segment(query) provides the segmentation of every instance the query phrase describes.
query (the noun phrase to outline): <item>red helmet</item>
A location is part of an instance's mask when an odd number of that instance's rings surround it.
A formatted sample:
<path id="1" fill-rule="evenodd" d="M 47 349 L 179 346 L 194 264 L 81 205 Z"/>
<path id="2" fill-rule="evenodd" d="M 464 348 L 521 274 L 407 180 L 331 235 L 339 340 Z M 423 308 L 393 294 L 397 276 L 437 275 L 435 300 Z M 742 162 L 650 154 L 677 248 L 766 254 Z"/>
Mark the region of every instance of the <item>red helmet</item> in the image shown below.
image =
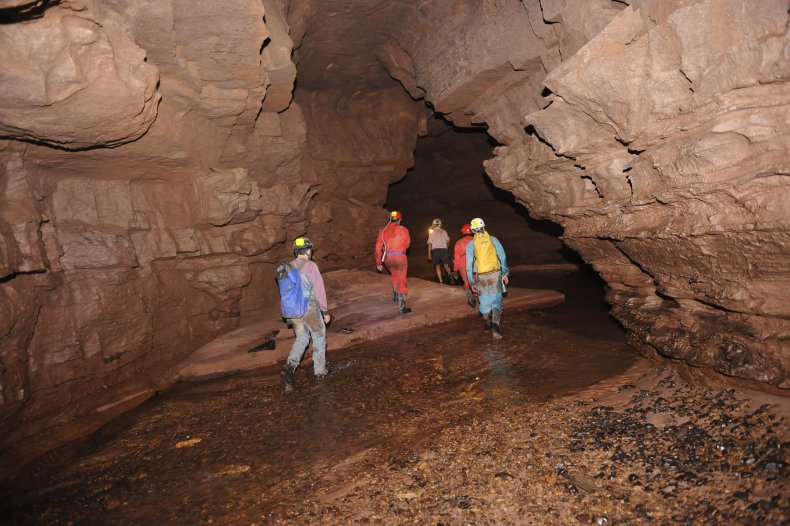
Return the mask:
<path id="1" fill-rule="evenodd" d="M 392 211 L 390 214 L 390 220 L 391 222 L 398 221 L 402 219 L 402 216 L 401 212 L 397 211 Z"/>
<path id="2" fill-rule="evenodd" d="M 461 228 L 461 233 L 467 235 L 472 235 L 471 225 L 467 223 L 468 224 L 464 224 Z"/>

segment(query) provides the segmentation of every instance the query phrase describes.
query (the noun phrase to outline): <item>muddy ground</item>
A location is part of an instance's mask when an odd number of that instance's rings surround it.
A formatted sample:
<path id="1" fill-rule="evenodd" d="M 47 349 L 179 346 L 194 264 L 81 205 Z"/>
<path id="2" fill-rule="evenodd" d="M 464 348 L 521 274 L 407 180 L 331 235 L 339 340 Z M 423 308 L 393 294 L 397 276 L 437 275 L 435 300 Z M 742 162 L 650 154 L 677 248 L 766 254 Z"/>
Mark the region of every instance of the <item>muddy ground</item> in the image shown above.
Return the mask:
<path id="1" fill-rule="evenodd" d="M 312 378 L 310 366 L 298 370 L 296 393 L 284 396 L 276 369 L 266 369 L 199 383 L 183 384 L 123 416 L 88 439 L 52 453 L 4 489 L 0 515 L 1 524 L 775 524 L 790 521 L 790 493 L 786 468 L 790 440 L 788 399 L 739 390 L 688 385 L 666 365 L 641 359 L 626 344 L 623 332 L 606 314 L 597 285 L 579 275 L 514 276 L 528 286 L 560 289 L 568 295 L 565 304 L 541 310 L 506 311 L 503 323 L 506 339 L 494 343 L 475 317 L 365 343 L 329 356 L 332 373 L 321 383 Z"/>

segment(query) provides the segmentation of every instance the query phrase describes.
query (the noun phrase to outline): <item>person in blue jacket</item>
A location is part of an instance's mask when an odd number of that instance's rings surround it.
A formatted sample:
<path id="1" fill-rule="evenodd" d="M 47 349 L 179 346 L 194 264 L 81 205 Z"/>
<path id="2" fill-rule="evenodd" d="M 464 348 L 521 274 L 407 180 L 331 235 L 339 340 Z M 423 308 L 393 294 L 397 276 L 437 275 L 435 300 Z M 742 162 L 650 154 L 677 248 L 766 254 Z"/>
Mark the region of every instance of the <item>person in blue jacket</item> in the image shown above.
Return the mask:
<path id="1" fill-rule="evenodd" d="M 497 340 L 503 338 L 500 327 L 503 308 L 503 285 L 507 285 L 509 281 L 509 273 L 505 251 L 497 238 L 490 235 L 485 229 L 485 222 L 480 218 L 474 218 L 470 224 L 474 236 L 473 241 L 468 244 L 466 251 L 466 270 L 468 281 L 473 291 L 478 294 L 479 311 L 484 320 L 486 330 L 491 331 L 493 339 Z"/>

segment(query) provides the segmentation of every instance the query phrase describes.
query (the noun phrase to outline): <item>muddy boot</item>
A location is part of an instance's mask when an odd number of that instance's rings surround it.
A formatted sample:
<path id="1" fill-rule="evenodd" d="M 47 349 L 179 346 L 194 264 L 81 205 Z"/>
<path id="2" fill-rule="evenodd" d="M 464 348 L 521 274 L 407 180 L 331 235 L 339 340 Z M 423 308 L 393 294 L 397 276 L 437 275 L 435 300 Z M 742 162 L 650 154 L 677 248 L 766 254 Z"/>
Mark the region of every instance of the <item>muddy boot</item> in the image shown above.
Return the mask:
<path id="1" fill-rule="evenodd" d="M 490 316 L 488 315 L 484 315 L 483 317 L 484 327 L 485 331 L 490 332 L 491 330 L 491 323 Z"/>
<path id="2" fill-rule="evenodd" d="M 468 303 L 471 308 L 475 308 L 476 306 L 476 299 L 474 294 L 471 289 L 466 289 L 467 299 Z"/>
<path id="3" fill-rule="evenodd" d="M 410 308 L 406 307 L 406 295 L 402 294 L 401 293 L 398 297 L 399 312 L 402 314 L 407 314 L 411 312 L 413 310 Z"/>
<path id="4" fill-rule="evenodd" d="M 502 312 L 501 310 L 494 309 L 491 314 L 491 330 L 493 339 L 498 340 L 503 338 L 503 336 L 500 329 L 500 325 Z"/>
<path id="5" fill-rule="evenodd" d="M 326 366 L 324 373 L 322 374 L 317 374 L 316 373 L 315 378 L 318 383 L 322 382 L 326 379 L 327 375 L 331 373 L 332 372 L 331 368 L 327 367 Z"/>
<path id="6" fill-rule="evenodd" d="M 395 287 L 393 287 L 393 301 L 394 303 L 398 303 L 398 295 L 397 291 Z"/>
<path id="7" fill-rule="evenodd" d="M 281 372 L 281 376 L 285 392 L 289 393 L 293 391 L 295 386 L 295 373 L 296 367 L 288 362 L 287 361 Z"/>

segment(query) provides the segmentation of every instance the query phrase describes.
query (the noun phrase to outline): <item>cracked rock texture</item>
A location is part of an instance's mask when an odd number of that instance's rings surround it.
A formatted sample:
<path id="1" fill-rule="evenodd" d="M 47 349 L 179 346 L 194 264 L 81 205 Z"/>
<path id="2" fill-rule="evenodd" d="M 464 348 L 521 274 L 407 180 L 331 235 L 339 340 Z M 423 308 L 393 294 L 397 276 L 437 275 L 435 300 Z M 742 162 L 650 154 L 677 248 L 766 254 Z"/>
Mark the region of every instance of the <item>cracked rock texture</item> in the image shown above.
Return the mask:
<path id="1" fill-rule="evenodd" d="M 0 4 L 3 69 L 0 80 L 0 209 L 0 417 L 3 471 L 67 439 L 93 429 L 121 410 L 133 406 L 174 381 L 169 371 L 200 345 L 254 317 L 268 303 L 275 301 L 272 266 L 290 253 L 290 239 L 307 232 L 322 248 L 322 258 L 338 260 L 365 254 L 382 218 L 388 183 L 403 176 L 427 112 L 390 79 L 385 98 L 372 93 L 306 91 L 293 101 L 296 66 L 291 55 L 304 12 L 284 1 L 238 0 L 230 1 L 79 1 Z"/>
<path id="2" fill-rule="evenodd" d="M 608 294 L 614 316 L 629 330 L 631 342 L 641 349 L 729 375 L 786 388 L 790 386 L 790 308 L 785 300 L 790 284 L 790 268 L 787 264 L 790 151 L 790 42 L 786 1 L 593 1 L 582 5 L 550 0 L 525 0 L 522 5 L 505 2 L 456 3 L 416 14 L 411 23 L 430 18 L 422 33 L 402 26 L 385 58 L 388 69 L 413 96 L 423 96 L 458 126 L 485 125 L 499 144 L 485 168 L 496 185 L 512 192 L 536 217 L 553 220 L 565 228 L 563 239 L 600 273 L 610 287 Z M 470 26 L 466 40 L 452 38 Z M 446 42 L 460 43 L 439 51 Z"/>
<path id="3" fill-rule="evenodd" d="M 275 298 L 272 265 L 288 256 L 290 239 L 305 233 L 317 242 L 323 262 L 369 261 L 372 238 L 384 217 L 387 186 L 407 173 L 418 136 L 425 135 L 434 111 L 458 127 L 483 126 L 499 144 L 485 168 L 495 184 L 513 193 L 537 217 L 562 224 L 565 240 L 608 282 L 611 308 L 638 348 L 732 376 L 787 389 L 790 366 L 789 247 L 790 43 L 785 0 L 587 0 L 480 0 L 389 2 L 378 0 L 139 0 L 0 1 L 0 428 L 0 465 L 9 465 L 92 428 L 171 383 L 170 370 L 204 342 L 251 319 Z"/>

